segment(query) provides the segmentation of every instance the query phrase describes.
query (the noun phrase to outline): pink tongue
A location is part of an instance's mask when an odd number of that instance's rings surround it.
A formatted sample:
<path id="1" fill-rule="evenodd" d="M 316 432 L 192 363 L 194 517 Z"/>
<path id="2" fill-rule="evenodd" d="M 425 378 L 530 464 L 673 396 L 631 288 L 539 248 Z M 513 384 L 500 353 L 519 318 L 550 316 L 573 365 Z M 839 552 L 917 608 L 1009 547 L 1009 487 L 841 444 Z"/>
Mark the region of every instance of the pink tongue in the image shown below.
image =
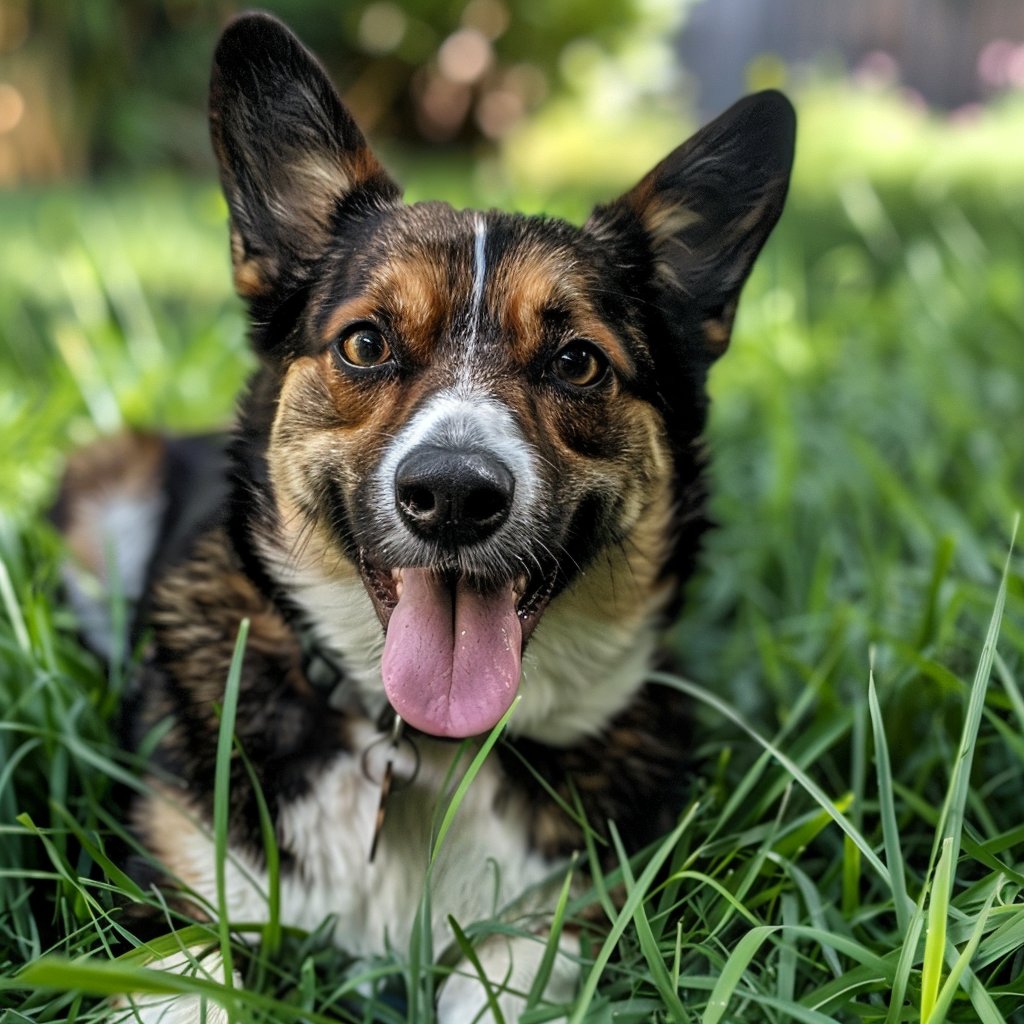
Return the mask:
<path id="1" fill-rule="evenodd" d="M 481 595 L 459 581 L 454 591 L 432 573 L 421 569 L 404 569 L 402 594 L 388 625 L 382 662 L 382 680 L 391 705 L 406 722 L 423 732 L 439 736 L 465 738 L 491 729 L 512 703 L 519 685 L 522 632 L 511 587 L 494 594 Z"/>

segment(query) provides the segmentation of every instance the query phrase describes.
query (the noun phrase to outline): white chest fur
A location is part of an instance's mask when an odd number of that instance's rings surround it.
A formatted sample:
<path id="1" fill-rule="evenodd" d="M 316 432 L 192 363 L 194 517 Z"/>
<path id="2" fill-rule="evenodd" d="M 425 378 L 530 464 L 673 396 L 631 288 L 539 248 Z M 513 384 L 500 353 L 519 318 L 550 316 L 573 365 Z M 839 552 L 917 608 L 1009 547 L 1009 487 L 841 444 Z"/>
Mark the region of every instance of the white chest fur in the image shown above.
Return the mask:
<path id="1" fill-rule="evenodd" d="M 279 809 L 278 840 L 295 865 L 282 875 L 280 899 L 282 923 L 311 931 L 332 917 L 338 945 L 357 956 L 383 953 L 387 947 L 406 949 L 425 883 L 429 879 L 435 955 L 451 942 L 448 915 L 464 925 L 492 916 L 548 877 L 555 866 L 529 848 L 525 807 L 518 798 L 501 792 L 501 771 L 493 759 L 485 764 L 466 793 L 434 862 L 430 866 L 433 823 L 451 761 L 459 746 L 420 739 L 421 762 L 414 781 L 391 796 L 374 862 L 368 859 L 381 788 L 365 776 L 359 755 L 340 754 L 316 774 L 307 793 Z M 268 916 L 267 875 L 247 854 L 234 850 L 227 868 L 227 911 L 232 920 L 263 921 Z M 214 850 L 209 834 L 192 827 L 185 836 L 178 832 L 179 866 L 197 893 L 215 906 Z M 411 769 L 410 753 L 403 745 L 395 775 L 402 777 Z M 368 723 L 359 742 L 368 745 L 376 735 Z"/>

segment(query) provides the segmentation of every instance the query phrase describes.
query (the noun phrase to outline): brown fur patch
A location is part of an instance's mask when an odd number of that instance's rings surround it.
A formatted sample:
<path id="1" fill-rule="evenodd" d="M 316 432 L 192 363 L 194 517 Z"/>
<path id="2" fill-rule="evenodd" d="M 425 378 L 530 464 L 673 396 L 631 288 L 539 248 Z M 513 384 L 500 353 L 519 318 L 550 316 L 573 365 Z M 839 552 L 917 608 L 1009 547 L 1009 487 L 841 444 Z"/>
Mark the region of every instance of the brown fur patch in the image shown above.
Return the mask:
<path id="1" fill-rule="evenodd" d="M 242 298 L 251 299 L 267 294 L 271 290 L 278 271 L 275 261 L 270 257 L 248 257 L 242 238 L 238 230 L 233 227 L 230 233 L 234 288 Z"/>
<path id="2" fill-rule="evenodd" d="M 535 243 L 518 248 L 507 254 L 493 273 L 488 285 L 488 295 L 514 365 L 525 366 L 532 360 L 545 333 L 547 314 L 556 313 L 566 318 L 566 330 L 572 337 L 592 340 L 602 348 L 618 375 L 631 376 L 635 369 L 632 359 L 616 333 L 597 315 L 588 296 L 589 285 L 579 274 L 569 252 Z"/>
<path id="3" fill-rule="evenodd" d="M 279 665 L 281 683 L 299 693 L 311 692 L 301 670 L 300 650 L 294 635 L 278 608 L 256 587 L 234 558 L 220 530 L 205 534 L 196 545 L 192 559 L 168 574 L 156 588 L 156 605 L 152 617 L 164 650 L 172 657 L 178 678 L 186 685 L 193 703 L 207 712 L 223 698 L 223 692 L 234 649 L 234 643 L 243 618 L 250 622 L 247 652 Z"/>
<path id="4" fill-rule="evenodd" d="M 440 341 L 450 334 L 455 317 L 463 304 L 471 286 L 468 268 L 452 262 L 446 255 L 414 248 L 412 252 L 397 254 L 374 274 L 364 294 L 333 312 L 328 319 L 323 335 L 326 343 L 338 336 L 346 324 L 365 319 L 386 324 L 400 342 L 405 359 L 414 365 L 426 365 L 431 361 Z"/>

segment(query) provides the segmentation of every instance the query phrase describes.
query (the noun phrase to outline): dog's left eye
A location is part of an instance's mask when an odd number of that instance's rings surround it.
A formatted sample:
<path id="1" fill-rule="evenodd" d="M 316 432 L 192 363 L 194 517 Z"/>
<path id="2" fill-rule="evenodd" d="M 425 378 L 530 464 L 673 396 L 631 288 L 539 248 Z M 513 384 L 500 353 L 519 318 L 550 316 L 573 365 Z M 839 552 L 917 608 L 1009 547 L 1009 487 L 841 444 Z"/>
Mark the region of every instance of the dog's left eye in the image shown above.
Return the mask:
<path id="1" fill-rule="evenodd" d="M 583 341 L 575 341 L 568 344 L 557 353 L 551 363 L 552 372 L 563 382 L 577 388 L 589 388 L 601 383 L 606 377 L 610 367 L 607 358 L 594 344 Z"/>
<path id="2" fill-rule="evenodd" d="M 334 344 L 334 351 L 341 361 L 355 368 L 369 368 L 382 365 L 391 359 L 391 349 L 383 335 L 375 328 L 363 326 L 354 330 Z"/>

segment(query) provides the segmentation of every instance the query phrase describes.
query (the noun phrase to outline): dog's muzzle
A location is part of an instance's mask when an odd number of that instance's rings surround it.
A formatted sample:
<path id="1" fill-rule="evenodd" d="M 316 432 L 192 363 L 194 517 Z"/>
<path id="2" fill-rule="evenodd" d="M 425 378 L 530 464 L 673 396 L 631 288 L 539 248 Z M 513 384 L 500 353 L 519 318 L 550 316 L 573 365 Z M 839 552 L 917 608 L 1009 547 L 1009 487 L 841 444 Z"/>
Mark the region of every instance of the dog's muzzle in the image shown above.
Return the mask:
<path id="1" fill-rule="evenodd" d="M 493 398 L 440 394 L 416 413 L 385 451 L 374 477 L 377 533 L 360 546 L 359 567 L 386 633 L 380 673 L 391 706 L 408 724 L 427 734 L 451 737 L 473 736 L 492 728 L 513 702 L 520 682 L 522 651 L 555 589 L 557 568 L 539 537 L 537 459 L 507 407 Z"/>

